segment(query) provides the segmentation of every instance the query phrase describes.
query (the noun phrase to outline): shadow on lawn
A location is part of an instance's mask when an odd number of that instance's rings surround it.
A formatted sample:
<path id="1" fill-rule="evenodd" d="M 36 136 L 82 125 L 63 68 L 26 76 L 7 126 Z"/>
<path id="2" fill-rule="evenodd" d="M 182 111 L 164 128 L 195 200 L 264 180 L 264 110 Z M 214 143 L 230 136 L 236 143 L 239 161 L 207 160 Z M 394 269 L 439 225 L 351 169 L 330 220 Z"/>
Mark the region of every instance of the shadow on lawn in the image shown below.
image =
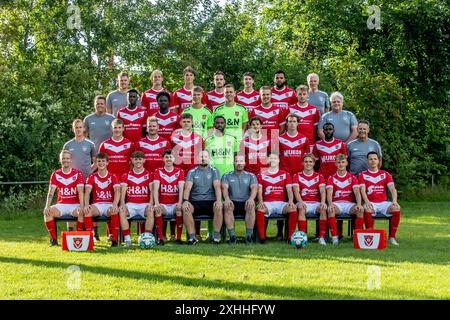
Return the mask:
<path id="1" fill-rule="evenodd" d="M 163 282 L 167 281 L 196 289 L 200 287 L 206 287 L 212 289 L 222 288 L 227 290 L 246 291 L 273 296 L 273 299 L 297 299 L 301 298 L 314 299 L 324 299 L 324 296 L 336 299 L 367 299 L 367 296 L 340 292 L 348 289 L 336 286 L 330 287 L 325 287 L 324 290 L 316 289 L 287 286 L 261 285 L 247 284 L 240 282 L 234 282 L 221 280 L 207 279 L 195 279 L 186 277 L 169 275 L 164 275 L 156 273 L 126 270 L 103 267 L 96 267 L 80 264 L 79 266 L 82 271 L 94 273 L 103 276 L 105 274 L 120 278 L 125 277 L 130 279 L 145 280 Z M 65 269 L 72 265 L 68 263 L 49 261 L 44 261 L 11 257 L 0 257 L 0 263 L 20 264 L 41 267 L 60 269 Z M 417 294 L 406 291 L 398 290 L 390 290 L 390 294 L 395 294 L 403 296 L 416 296 Z M 435 296 L 421 295 L 420 298 L 425 299 L 435 299 Z M 380 293 L 380 297 L 385 294 Z"/>

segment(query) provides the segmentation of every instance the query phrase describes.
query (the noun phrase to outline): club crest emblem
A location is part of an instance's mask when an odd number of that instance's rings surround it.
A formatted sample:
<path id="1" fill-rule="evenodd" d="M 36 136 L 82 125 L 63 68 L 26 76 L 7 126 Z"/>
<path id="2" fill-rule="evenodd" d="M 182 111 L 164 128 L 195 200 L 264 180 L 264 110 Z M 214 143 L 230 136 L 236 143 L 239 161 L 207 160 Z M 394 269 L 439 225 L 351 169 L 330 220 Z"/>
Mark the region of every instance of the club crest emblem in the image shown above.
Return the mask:
<path id="1" fill-rule="evenodd" d="M 82 246 L 83 242 L 83 238 L 73 238 L 73 244 L 76 249 L 80 249 Z"/>
<path id="2" fill-rule="evenodd" d="M 373 235 L 364 235 L 364 241 L 365 245 L 370 247 L 371 245 L 372 247 L 373 241 Z"/>

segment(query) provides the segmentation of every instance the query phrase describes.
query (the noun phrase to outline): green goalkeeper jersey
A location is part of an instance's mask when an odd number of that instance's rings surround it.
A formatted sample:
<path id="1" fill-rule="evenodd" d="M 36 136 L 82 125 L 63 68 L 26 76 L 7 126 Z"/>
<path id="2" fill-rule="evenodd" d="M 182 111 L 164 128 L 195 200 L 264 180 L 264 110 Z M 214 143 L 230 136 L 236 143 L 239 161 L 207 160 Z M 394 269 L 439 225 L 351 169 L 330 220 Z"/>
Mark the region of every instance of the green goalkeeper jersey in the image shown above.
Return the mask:
<path id="1" fill-rule="evenodd" d="M 213 114 L 212 119 L 219 115 L 223 116 L 226 120 L 225 133 L 231 135 L 235 137 L 238 143 L 242 140 L 243 134 L 242 125 L 248 122 L 248 113 L 245 107 L 236 103 L 233 107 L 229 107 L 225 105 L 223 105 L 217 108 L 216 109 Z"/>
<path id="2" fill-rule="evenodd" d="M 221 176 L 230 171 L 234 171 L 234 154 L 239 151 L 239 145 L 235 137 L 225 134 L 221 137 L 219 137 L 213 134 L 205 140 L 205 149 L 209 150 L 211 161 L 210 159 L 210 164 L 214 167 L 218 169 Z"/>
<path id="3" fill-rule="evenodd" d="M 194 108 L 190 105 L 189 107 L 183 110 L 182 114 L 187 113 L 191 114 L 193 118 L 193 131 L 198 134 L 204 139 L 206 140 L 208 127 L 212 127 L 213 126 L 212 119 L 212 114 L 210 110 L 205 107 L 200 108 L 198 109 Z"/>

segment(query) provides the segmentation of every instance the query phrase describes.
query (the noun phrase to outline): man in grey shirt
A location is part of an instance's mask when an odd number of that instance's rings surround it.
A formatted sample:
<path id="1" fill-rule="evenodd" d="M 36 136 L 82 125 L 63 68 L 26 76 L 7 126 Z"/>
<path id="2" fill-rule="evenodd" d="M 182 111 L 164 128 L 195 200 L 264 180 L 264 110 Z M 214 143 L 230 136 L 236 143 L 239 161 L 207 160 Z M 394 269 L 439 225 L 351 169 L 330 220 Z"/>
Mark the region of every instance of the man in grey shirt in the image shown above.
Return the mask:
<path id="1" fill-rule="evenodd" d="M 320 115 L 322 115 L 330 110 L 330 104 L 329 99 L 327 93 L 318 89 L 319 83 L 319 75 L 315 74 L 316 73 L 312 73 L 307 76 L 307 81 L 309 89 L 308 94 L 307 102 L 312 105 L 318 108 Z"/>
<path id="2" fill-rule="evenodd" d="M 348 143 L 347 147 L 349 166 L 350 167 L 349 171 L 357 177 L 359 173 L 368 169 L 367 154 L 373 151 L 377 153 L 379 157 L 381 167 L 381 163 L 382 155 L 381 148 L 378 142 L 374 140 L 369 138 L 370 126 L 369 122 L 366 120 L 360 120 L 357 127 L 358 137 L 354 140 Z"/>
<path id="3" fill-rule="evenodd" d="M 107 112 L 115 116 L 117 115 L 117 112 L 120 108 L 128 106 L 127 95 L 129 88 L 129 84 L 130 82 L 129 78 L 128 73 L 124 72 L 118 73 L 117 83 L 118 81 L 118 89 L 111 92 L 107 95 L 106 100 Z M 141 107 L 141 101 L 138 95 L 137 107 Z"/>
<path id="4" fill-rule="evenodd" d="M 203 215 L 208 215 L 213 216 L 213 222 L 214 230 L 213 243 L 219 244 L 219 235 L 223 221 L 223 215 L 222 194 L 220 184 L 220 176 L 219 171 L 209 165 L 210 158 L 208 150 L 204 150 L 199 153 L 199 165 L 188 172 L 186 179 L 183 195 L 183 203 L 182 207 L 183 213 L 183 221 L 187 230 L 188 240 L 188 245 L 196 244 L 198 241 L 195 237 L 195 233 L 194 216 Z"/>
<path id="5" fill-rule="evenodd" d="M 332 106 L 332 111 L 325 114 L 321 117 L 318 127 L 318 135 L 320 139 L 324 139 L 323 125 L 328 122 L 333 124 L 335 130 L 334 137 L 347 143 L 353 140 L 357 137 L 357 120 L 355 116 L 352 112 L 343 109 L 343 103 L 344 99 L 342 95 L 338 92 L 331 93 L 330 99 Z"/>
<path id="6" fill-rule="evenodd" d="M 255 201 L 258 190 L 258 184 L 256 176 L 254 174 L 244 171 L 245 163 L 245 155 L 239 154 L 234 157 L 234 170 L 223 175 L 222 180 L 222 191 L 224 198 L 224 218 L 230 237 L 229 244 L 236 244 L 236 236 L 234 228 L 234 214 L 245 215 L 246 235 L 246 244 L 251 244 L 254 225 L 255 223 Z"/>
<path id="7" fill-rule="evenodd" d="M 98 95 L 100 96 L 96 96 L 94 100 L 95 112 L 89 115 L 84 118 L 84 124 L 87 136 L 90 140 L 94 142 L 95 148 L 97 152 L 99 147 L 102 142 L 112 137 L 111 123 L 114 118 L 114 116 L 110 114 L 106 113 L 106 97 Z"/>

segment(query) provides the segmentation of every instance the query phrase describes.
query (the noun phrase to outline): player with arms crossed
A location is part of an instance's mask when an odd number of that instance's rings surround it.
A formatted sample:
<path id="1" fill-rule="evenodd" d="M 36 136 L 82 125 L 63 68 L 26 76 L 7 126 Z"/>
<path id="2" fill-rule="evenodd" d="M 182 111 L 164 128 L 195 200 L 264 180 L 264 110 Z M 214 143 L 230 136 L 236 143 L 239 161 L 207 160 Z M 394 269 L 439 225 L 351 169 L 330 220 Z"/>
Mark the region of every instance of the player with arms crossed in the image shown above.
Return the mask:
<path id="1" fill-rule="evenodd" d="M 77 217 L 77 231 L 81 231 L 83 228 L 83 217 L 82 212 L 84 208 L 84 200 L 83 195 L 84 183 L 82 173 L 78 170 L 72 168 L 72 156 L 71 151 L 63 150 L 59 156 L 61 168 L 53 172 L 51 176 L 44 213 L 44 221 L 50 236 L 50 246 L 54 246 L 58 245 L 54 217 L 70 216 Z M 51 205 L 56 189 L 58 192 L 57 205 Z"/>
<path id="2" fill-rule="evenodd" d="M 299 214 L 298 217 L 298 223 L 299 231 L 307 232 L 307 217 L 317 217 L 319 214 L 319 244 L 326 245 L 325 236 L 327 224 L 327 208 L 326 201 L 325 180 L 323 176 L 313 171 L 315 160 L 313 154 L 305 154 L 303 157 L 303 171 L 296 174 L 293 179 L 293 190 Z"/>
<path id="3" fill-rule="evenodd" d="M 133 168 L 127 173 L 122 176 L 120 186 L 121 186 L 120 201 L 121 205 L 119 209 L 120 215 L 120 222 L 123 232 L 125 247 L 131 247 L 131 240 L 128 219 L 137 216 L 139 216 L 146 219 L 144 232 L 153 233 L 154 219 L 153 215 L 152 196 L 151 190 L 152 186 L 153 175 L 144 168 L 145 156 L 143 152 L 139 151 L 134 151 L 131 156 L 131 160 Z M 161 226 L 157 226 L 161 231 L 162 227 L 162 220 L 161 222 Z"/>
<path id="4" fill-rule="evenodd" d="M 400 206 L 397 201 L 397 192 L 392 177 L 387 171 L 379 169 L 380 156 L 375 152 L 369 152 L 367 156 L 368 160 L 369 169 L 360 173 L 359 176 L 359 181 L 361 189 L 361 194 L 364 201 L 364 217 L 366 229 L 374 229 L 374 222 L 372 216 L 380 213 L 386 216 L 392 215 L 391 225 L 389 232 L 389 242 L 393 245 L 398 245 L 396 238 L 396 234 L 400 221 Z M 387 189 L 389 189 L 392 197 L 392 201 L 387 201 Z"/>
<path id="5" fill-rule="evenodd" d="M 112 239 L 111 247 L 117 247 L 119 224 L 118 208 L 120 197 L 120 185 L 117 176 L 107 171 L 108 161 L 108 155 L 105 153 L 99 153 L 96 158 L 96 162 L 98 171 L 88 177 L 85 187 L 84 208 L 84 223 L 86 231 L 92 231 L 93 227 L 93 217 L 104 216 L 111 217 L 111 230 Z M 91 192 L 93 193 L 92 204 L 91 206 L 89 203 Z"/>
<path id="6" fill-rule="evenodd" d="M 363 208 L 361 204 L 361 197 L 358 179 L 352 174 L 346 170 L 348 163 L 345 154 L 338 154 L 336 158 L 337 173 L 328 178 L 326 186 L 328 207 L 328 223 L 332 239 L 333 245 L 338 245 L 337 227 L 336 216 L 341 216 L 356 215 L 355 229 L 363 229 Z"/>

